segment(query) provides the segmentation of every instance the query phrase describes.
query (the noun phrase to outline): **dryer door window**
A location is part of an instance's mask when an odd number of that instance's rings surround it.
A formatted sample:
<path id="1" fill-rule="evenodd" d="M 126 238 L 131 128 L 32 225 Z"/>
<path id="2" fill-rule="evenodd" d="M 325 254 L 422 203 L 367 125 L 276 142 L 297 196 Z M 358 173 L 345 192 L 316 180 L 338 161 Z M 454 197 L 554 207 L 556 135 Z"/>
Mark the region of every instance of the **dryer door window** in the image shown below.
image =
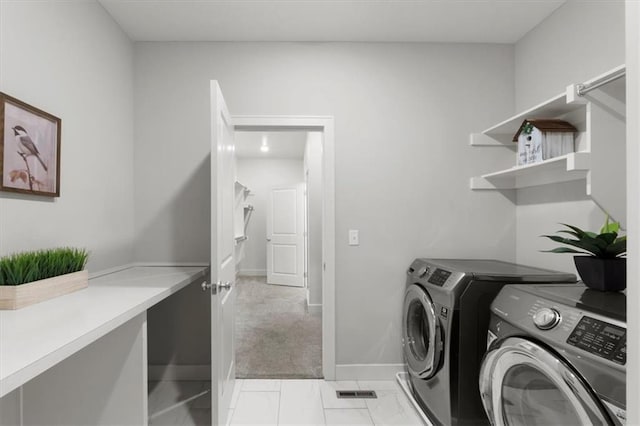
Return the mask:
<path id="1" fill-rule="evenodd" d="M 610 425 L 611 421 L 604 408 L 593 392 L 578 374 L 559 357 L 537 344 L 522 338 L 513 338 L 506 339 L 486 355 L 480 372 L 480 388 L 484 406 L 494 425 L 587 425 Z"/>
<path id="2" fill-rule="evenodd" d="M 409 371 L 414 376 L 423 379 L 432 377 L 435 373 L 440 362 L 442 350 L 442 343 L 440 327 L 433 304 L 426 291 L 416 285 L 410 285 L 405 294 L 403 321 L 403 348 Z"/>

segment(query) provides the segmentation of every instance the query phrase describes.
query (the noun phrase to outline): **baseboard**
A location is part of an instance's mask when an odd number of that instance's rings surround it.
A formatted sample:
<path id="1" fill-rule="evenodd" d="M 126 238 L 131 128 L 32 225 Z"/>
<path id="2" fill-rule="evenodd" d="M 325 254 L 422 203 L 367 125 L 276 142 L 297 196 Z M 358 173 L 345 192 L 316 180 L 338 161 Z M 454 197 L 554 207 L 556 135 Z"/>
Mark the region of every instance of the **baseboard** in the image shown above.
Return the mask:
<path id="1" fill-rule="evenodd" d="M 308 288 L 306 290 L 306 300 L 307 308 L 309 313 L 322 313 L 322 304 L 313 304 L 309 303 L 310 301 L 310 292 Z"/>
<path id="2" fill-rule="evenodd" d="M 322 304 L 307 304 L 308 312 L 311 313 L 322 313 Z"/>
<path id="3" fill-rule="evenodd" d="M 211 379 L 211 372 L 210 365 L 148 365 L 148 380 L 152 381 L 169 380 L 198 381 Z"/>
<path id="4" fill-rule="evenodd" d="M 268 275 L 266 270 L 258 269 L 243 269 L 239 270 L 238 275 L 251 276 L 264 276 Z"/>
<path id="5" fill-rule="evenodd" d="M 347 364 L 339 365 L 336 365 L 336 380 L 395 380 L 396 374 L 399 372 L 403 372 L 405 368 L 404 364 Z"/>

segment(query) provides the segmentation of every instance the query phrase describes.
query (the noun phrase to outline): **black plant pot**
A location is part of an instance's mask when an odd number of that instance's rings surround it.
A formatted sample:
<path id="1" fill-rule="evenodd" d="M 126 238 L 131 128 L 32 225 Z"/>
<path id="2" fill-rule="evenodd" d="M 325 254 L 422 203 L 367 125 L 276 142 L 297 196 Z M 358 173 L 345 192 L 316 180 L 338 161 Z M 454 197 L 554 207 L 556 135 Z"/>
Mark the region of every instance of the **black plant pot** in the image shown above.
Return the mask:
<path id="1" fill-rule="evenodd" d="M 578 273 L 585 285 L 593 289 L 601 291 L 623 291 L 626 287 L 626 258 L 618 258 L 606 259 L 589 256 L 574 256 L 574 260 Z"/>

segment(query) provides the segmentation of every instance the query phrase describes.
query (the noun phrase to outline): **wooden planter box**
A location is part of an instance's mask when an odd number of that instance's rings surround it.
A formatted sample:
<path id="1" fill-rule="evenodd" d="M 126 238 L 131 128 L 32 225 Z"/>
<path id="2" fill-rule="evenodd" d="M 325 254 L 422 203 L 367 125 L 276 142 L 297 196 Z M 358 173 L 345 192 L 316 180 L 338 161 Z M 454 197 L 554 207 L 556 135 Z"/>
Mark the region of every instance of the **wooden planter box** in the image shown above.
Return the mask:
<path id="1" fill-rule="evenodd" d="M 0 285 L 0 310 L 14 310 L 79 290 L 88 286 L 88 271 L 84 270 L 76 272 L 46 279 L 20 285 Z"/>

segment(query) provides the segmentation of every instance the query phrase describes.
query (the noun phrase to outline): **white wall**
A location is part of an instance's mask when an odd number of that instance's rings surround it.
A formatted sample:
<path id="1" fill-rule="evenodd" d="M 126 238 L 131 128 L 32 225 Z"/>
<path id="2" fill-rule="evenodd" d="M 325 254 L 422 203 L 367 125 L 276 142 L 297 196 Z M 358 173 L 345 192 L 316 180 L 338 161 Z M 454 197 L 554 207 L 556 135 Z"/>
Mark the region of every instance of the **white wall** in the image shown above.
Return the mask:
<path id="1" fill-rule="evenodd" d="M 515 58 L 516 106 L 518 110 L 526 109 L 564 91 L 568 84 L 583 82 L 625 62 L 624 21 L 624 2 L 586 2 L 568 1 L 515 45 Z M 598 230 L 604 221 L 605 213 L 586 196 L 584 181 L 531 188 L 518 191 L 516 212 L 517 222 L 517 260 L 522 263 L 562 270 L 575 273 L 572 256 L 539 252 L 556 247 L 554 243 L 538 236 L 551 233 L 561 228 L 560 222 L 572 224 L 592 230 Z"/>
<path id="2" fill-rule="evenodd" d="M 628 310 L 628 329 L 627 338 L 628 352 L 633 355 L 628 357 L 627 370 L 627 401 L 640 401 L 640 391 L 638 385 L 640 381 L 640 328 L 640 312 L 635 307 L 640 306 L 640 288 L 634 284 L 640 281 L 640 171 L 637 166 L 640 161 L 640 147 L 638 143 L 627 143 L 627 180 L 629 237 L 628 266 L 628 283 L 635 283 L 627 288 L 627 306 L 633 308 Z M 626 2 L 626 55 L 627 77 L 627 116 L 632 117 L 640 117 L 640 2 Z M 631 403 L 627 407 L 627 424 L 632 425 L 640 424 L 640 405 Z M 636 120 L 628 120 L 627 125 L 627 140 L 637 142 L 640 138 L 640 123 Z"/>
<path id="3" fill-rule="evenodd" d="M 307 210 L 308 234 L 308 304 L 313 305 L 322 305 L 322 208 L 323 204 L 322 195 L 322 133 L 318 132 L 308 132 L 304 156 L 304 173 L 308 176 L 307 185 L 308 211 Z"/>
<path id="4" fill-rule="evenodd" d="M 326 115 L 335 116 L 336 212 L 336 343 L 338 364 L 379 363 L 401 363 L 401 311 L 406 268 L 415 257 L 494 257 L 514 261 L 515 209 L 507 194 L 469 191 L 469 177 L 500 167 L 512 154 L 503 150 L 469 147 L 468 134 L 513 113 L 513 51 L 511 45 L 457 44 L 245 43 L 136 43 L 136 152 L 136 181 L 141 189 L 136 204 L 138 243 L 136 250 L 139 259 L 208 261 L 208 200 L 210 187 L 207 168 L 209 147 L 209 79 L 218 79 L 232 115 Z M 360 247 L 347 246 L 347 229 L 360 229 Z M 167 250 L 164 245 L 176 238 Z"/>
<path id="5" fill-rule="evenodd" d="M 0 90 L 48 112 L 62 119 L 60 198 L 56 199 L 0 193 L 0 255 L 22 250 L 61 246 L 79 246 L 91 250 L 89 269 L 95 271 L 132 261 L 133 216 L 133 46 L 118 26 L 97 2 L 1 2 L 0 6 Z"/>
<path id="6" fill-rule="evenodd" d="M 237 158 L 237 180 L 249 188 L 251 192 L 247 199 L 248 203 L 254 206 L 254 210 L 249 221 L 247 232 L 248 239 L 245 243 L 244 252 L 245 256 L 239 265 L 239 274 L 266 275 L 266 228 L 268 195 L 271 187 L 293 185 L 304 182 L 303 165 L 303 159 L 285 159 Z"/>
<path id="7" fill-rule="evenodd" d="M 569 0 L 545 20 L 516 43 L 515 48 L 515 67 L 516 111 L 524 110 L 548 99 L 564 91 L 567 85 L 585 81 L 624 63 L 625 53 L 624 36 L 625 5 L 623 1 L 583 1 Z"/>

